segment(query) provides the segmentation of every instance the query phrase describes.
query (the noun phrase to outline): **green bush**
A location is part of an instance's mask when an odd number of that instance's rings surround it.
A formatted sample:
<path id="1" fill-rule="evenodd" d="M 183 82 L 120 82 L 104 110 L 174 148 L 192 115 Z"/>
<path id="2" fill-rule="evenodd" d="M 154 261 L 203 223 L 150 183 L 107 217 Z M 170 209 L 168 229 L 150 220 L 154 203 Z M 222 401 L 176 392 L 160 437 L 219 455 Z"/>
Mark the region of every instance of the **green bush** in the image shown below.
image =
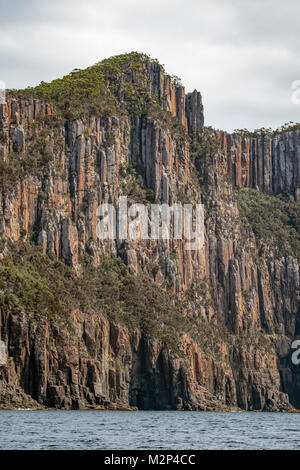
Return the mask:
<path id="1" fill-rule="evenodd" d="M 157 97 L 152 94 L 147 74 L 147 68 L 150 62 L 155 62 L 147 55 L 136 52 L 111 57 L 83 70 L 75 69 L 69 74 L 60 79 L 55 80 L 49 83 L 43 82 L 36 87 L 30 87 L 24 90 L 9 90 L 7 94 L 14 97 L 27 98 L 35 97 L 54 104 L 58 112 L 67 119 L 72 119 L 92 114 L 109 115 L 122 112 L 122 108 L 131 114 L 141 114 L 147 111 L 152 104 L 157 103 Z"/>
<path id="2" fill-rule="evenodd" d="M 276 247 L 276 252 L 280 255 L 289 254 L 300 258 L 300 203 L 285 199 L 281 196 L 270 195 L 253 189 L 242 189 L 237 191 L 239 212 L 243 222 L 243 226 L 246 231 L 250 229 L 253 231 L 258 240 L 264 242 L 267 246 Z"/>
<path id="3" fill-rule="evenodd" d="M 42 253 L 39 248 L 23 242 L 9 244 L 10 255 L 5 257 L 0 264 L 0 307 L 16 313 L 22 311 L 26 314 L 37 319 L 45 317 L 51 320 L 63 321 L 67 322 L 71 311 L 78 308 L 86 314 L 97 312 L 105 316 L 112 321 L 126 325 L 130 328 L 140 328 L 146 336 L 160 340 L 169 348 L 178 353 L 178 325 L 184 326 L 184 319 L 180 311 L 180 303 L 175 305 L 172 293 L 164 290 L 155 284 L 148 275 L 142 274 L 135 276 L 130 274 L 127 267 L 120 258 L 115 259 L 105 258 L 99 267 L 93 266 L 87 257 L 82 260 L 82 271 L 79 277 L 74 270 L 55 258 Z"/>
<path id="4" fill-rule="evenodd" d="M 250 131 L 246 128 L 242 129 L 236 129 L 234 130 L 234 134 L 238 134 L 243 136 L 246 137 L 266 137 L 264 136 L 272 137 L 279 134 L 292 131 L 300 130 L 300 123 L 296 123 L 292 121 L 289 121 L 276 129 L 268 128 L 264 128 L 264 127 L 253 130 L 255 131 Z"/>

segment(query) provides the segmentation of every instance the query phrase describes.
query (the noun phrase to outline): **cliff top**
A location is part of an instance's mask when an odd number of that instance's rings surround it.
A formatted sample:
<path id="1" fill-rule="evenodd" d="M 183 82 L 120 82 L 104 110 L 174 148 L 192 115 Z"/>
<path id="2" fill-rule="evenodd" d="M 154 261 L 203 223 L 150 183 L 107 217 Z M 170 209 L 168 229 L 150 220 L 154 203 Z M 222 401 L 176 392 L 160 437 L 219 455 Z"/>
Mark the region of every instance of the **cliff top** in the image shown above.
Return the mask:
<path id="1" fill-rule="evenodd" d="M 57 114 L 70 119 L 75 119 L 93 114 L 102 115 L 117 115 L 125 112 L 132 115 L 151 114 L 160 114 L 160 119 L 166 119 L 166 113 L 172 114 L 172 104 L 166 102 L 166 95 L 172 100 L 171 89 L 182 89 L 184 95 L 184 90 L 180 79 L 176 76 L 171 76 L 167 74 L 163 65 L 157 60 L 144 53 L 133 51 L 129 53 L 113 56 L 84 69 L 75 69 L 64 77 L 56 79 L 50 82 L 42 82 L 37 86 L 19 90 L 12 89 L 7 91 L 7 95 L 12 98 L 23 99 L 39 99 L 54 105 Z M 247 129 L 235 129 L 233 134 L 245 137 L 272 136 L 291 131 L 300 130 L 300 124 L 291 121 L 276 129 L 262 128 L 251 131 Z"/>
<path id="2" fill-rule="evenodd" d="M 66 117 L 75 118 L 94 112 L 101 114 L 119 113 L 122 109 L 135 115 L 148 111 L 150 107 L 161 105 L 160 87 L 158 82 L 164 77 L 169 80 L 171 86 L 182 87 L 178 77 L 172 77 L 166 74 L 163 66 L 158 61 L 143 53 L 133 52 L 121 55 L 113 56 L 85 69 L 75 69 L 67 75 L 48 83 L 42 81 L 38 86 L 19 90 L 8 90 L 8 96 L 21 99 L 36 98 L 53 103 Z"/>
<path id="3" fill-rule="evenodd" d="M 246 137 L 270 136 L 274 136 L 282 133 L 299 130 L 300 128 L 300 123 L 292 122 L 294 121 L 289 121 L 276 129 L 268 128 L 264 128 L 264 127 L 256 129 L 252 131 L 250 131 L 247 129 L 235 129 L 233 133 L 234 134 L 240 135 Z"/>

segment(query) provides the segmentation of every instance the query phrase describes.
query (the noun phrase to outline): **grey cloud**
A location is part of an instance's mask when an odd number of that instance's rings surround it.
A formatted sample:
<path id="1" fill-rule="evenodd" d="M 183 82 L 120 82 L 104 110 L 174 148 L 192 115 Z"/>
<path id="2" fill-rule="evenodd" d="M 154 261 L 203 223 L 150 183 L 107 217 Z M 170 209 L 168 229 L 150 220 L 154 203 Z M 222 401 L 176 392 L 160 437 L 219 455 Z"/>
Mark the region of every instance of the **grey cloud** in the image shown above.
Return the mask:
<path id="1" fill-rule="evenodd" d="M 46 2 L 36 0 L 20 1 L 0 0 L 0 79 L 5 81 L 8 87 L 24 87 L 53 79 L 67 73 L 75 67 L 85 67 L 109 56 L 134 50 L 146 52 L 164 63 L 168 72 L 179 75 L 188 90 L 196 88 L 202 92 L 206 111 L 206 122 L 211 125 L 229 130 L 240 127 L 256 128 L 261 125 L 276 127 L 286 121 L 300 119 L 300 106 L 291 105 L 291 82 L 300 78 L 299 36 L 298 27 L 300 5 L 298 0 L 289 0 L 288 4 L 277 0 L 237 0 L 185 1 L 173 0 L 142 2 L 138 0 L 113 0 L 109 2 L 101 0 L 54 0 Z"/>

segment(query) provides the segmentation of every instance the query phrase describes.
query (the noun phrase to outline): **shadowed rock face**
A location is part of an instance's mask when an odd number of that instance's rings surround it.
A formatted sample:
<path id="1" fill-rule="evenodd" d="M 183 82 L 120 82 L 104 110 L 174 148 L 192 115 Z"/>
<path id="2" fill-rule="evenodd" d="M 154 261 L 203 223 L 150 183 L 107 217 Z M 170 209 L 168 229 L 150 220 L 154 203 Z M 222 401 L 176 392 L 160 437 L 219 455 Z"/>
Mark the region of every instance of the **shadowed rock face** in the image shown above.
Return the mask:
<path id="1" fill-rule="evenodd" d="M 35 98 L 8 98 L 7 103 L 0 106 L 0 155 L 3 168 L 0 211 L 1 262 L 5 264 L 12 246 L 26 240 L 40 248 L 44 254 L 64 260 L 78 276 L 82 275 L 82 256 L 88 256 L 94 266 L 101 266 L 104 258 L 121 257 L 134 277 L 143 273 L 151 278 L 154 284 L 172 290 L 175 302 L 182 302 L 182 324 L 178 326 L 179 352 L 172 349 L 161 338 L 149 337 L 142 327 L 132 327 L 105 316 L 101 310 L 74 308 L 70 310 L 68 326 L 50 317 L 37 318 L 7 302 L 1 302 L 1 335 L 0 392 L 0 407 L 43 406 L 63 408 L 110 407 L 137 407 L 141 409 L 212 409 L 238 407 L 247 410 L 285 410 L 300 406 L 299 371 L 291 362 L 291 343 L 299 334 L 299 259 L 288 252 L 278 256 L 278 246 L 256 238 L 250 226 L 244 230 L 237 202 L 237 188 L 253 188 L 273 195 L 286 190 L 297 202 L 300 173 L 300 144 L 299 129 L 271 137 L 246 137 L 242 135 L 211 132 L 210 136 L 218 147 L 204 147 L 205 135 L 201 94 L 195 91 L 186 95 L 183 87 L 172 82 L 159 65 L 149 63 L 146 68 L 150 89 L 160 100 L 162 109 L 169 112 L 178 125 L 177 129 L 159 115 L 126 113 L 113 115 L 92 114 L 77 120 L 65 118 L 53 124 L 50 117 L 56 114 L 55 106 Z M 205 208 L 205 243 L 202 251 L 186 251 L 184 241 L 102 241 L 97 238 L 97 207 L 104 202 L 116 202 L 121 194 L 133 202 L 155 201 L 171 204 L 178 202 L 203 203 Z M 12 166 L 16 158 L 29 159 L 31 166 Z M 187 319 L 193 326 L 191 332 L 186 329 Z"/>

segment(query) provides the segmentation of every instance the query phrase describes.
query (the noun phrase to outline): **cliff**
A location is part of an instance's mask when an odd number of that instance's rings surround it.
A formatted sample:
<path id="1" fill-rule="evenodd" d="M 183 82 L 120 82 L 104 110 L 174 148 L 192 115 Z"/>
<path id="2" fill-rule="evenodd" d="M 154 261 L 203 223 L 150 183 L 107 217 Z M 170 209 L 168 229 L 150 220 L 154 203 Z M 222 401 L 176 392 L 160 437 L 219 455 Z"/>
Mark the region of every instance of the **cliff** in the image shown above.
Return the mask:
<path id="1" fill-rule="evenodd" d="M 193 409 L 197 410 L 239 407 L 246 410 L 287 410 L 300 407 L 298 369 L 291 362 L 291 344 L 299 333 L 299 198 L 300 132 L 297 128 L 274 135 L 229 134 L 205 128 L 201 95 L 196 91 L 187 94 L 177 78 L 168 76 L 161 65 L 141 54 L 132 53 L 106 60 L 84 71 L 76 70 L 62 79 L 30 89 L 8 92 L 6 104 L 0 106 L 0 229 L 1 233 L 0 296 L 1 319 L 0 407 L 41 406 L 64 408 L 88 408 Z M 102 240 L 97 237 L 98 207 L 102 202 L 117 205 L 119 196 L 127 196 L 130 203 L 202 203 L 204 207 L 205 242 L 201 250 L 188 251 L 183 240 L 125 240 Z"/>
<path id="2" fill-rule="evenodd" d="M 276 194 L 286 191 L 292 191 L 295 198 L 299 200 L 300 194 L 298 190 L 300 186 L 300 169 L 299 165 L 300 159 L 299 151 L 300 141 L 300 133 L 299 126 L 292 126 L 292 128 L 283 132 L 262 132 L 257 135 L 241 135 L 237 134 L 229 135 L 221 133 L 220 137 L 222 150 L 227 158 L 229 172 L 232 176 L 233 183 L 239 188 L 246 187 L 258 189 L 265 192 Z"/>

